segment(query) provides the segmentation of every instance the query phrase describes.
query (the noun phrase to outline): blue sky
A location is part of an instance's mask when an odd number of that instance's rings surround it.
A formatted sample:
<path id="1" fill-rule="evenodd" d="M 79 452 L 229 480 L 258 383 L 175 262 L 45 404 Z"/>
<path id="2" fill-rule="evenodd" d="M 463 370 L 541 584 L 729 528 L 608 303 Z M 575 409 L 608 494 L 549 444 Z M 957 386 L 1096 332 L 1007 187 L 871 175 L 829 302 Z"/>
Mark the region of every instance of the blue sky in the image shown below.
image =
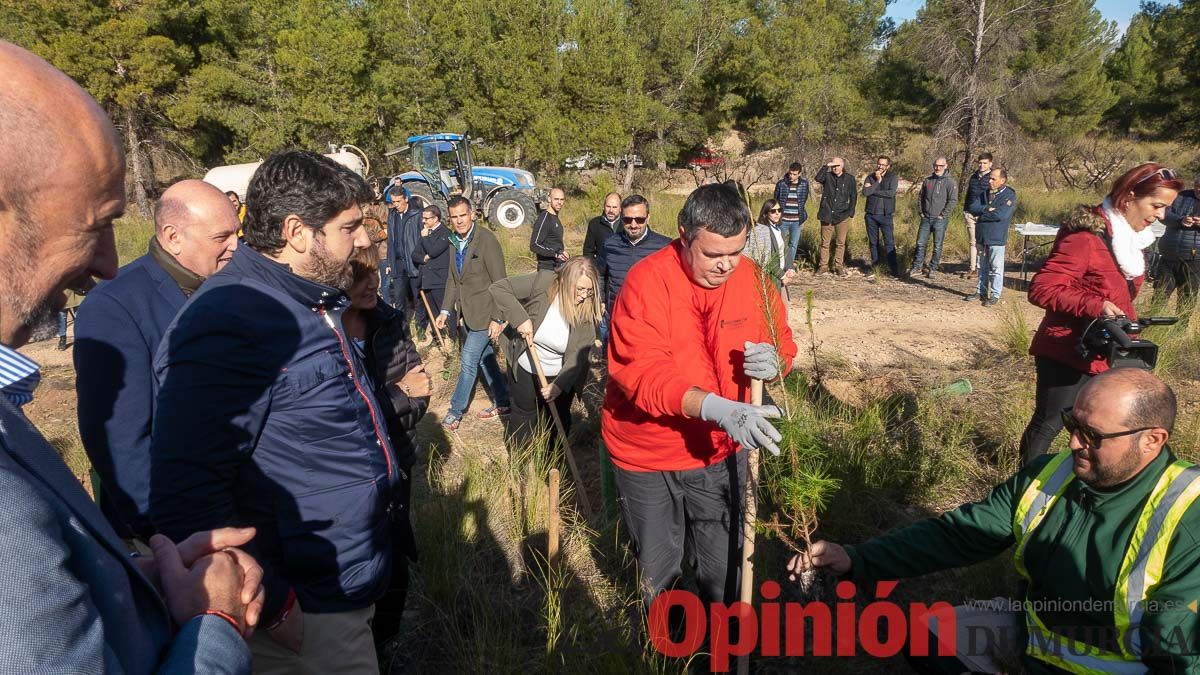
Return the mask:
<path id="1" fill-rule="evenodd" d="M 1096 0 L 1096 4 L 1105 18 L 1117 22 L 1119 31 L 1123 33 L 1132 15 L 1137 12 L 1139 3 L 1135 0 Z M 911 19 L 920 7 L 924 5 L 924 0 L 897 0 L 889 8 L 888 15 L 896 19 L 898 23 L 903 20 Z"/>

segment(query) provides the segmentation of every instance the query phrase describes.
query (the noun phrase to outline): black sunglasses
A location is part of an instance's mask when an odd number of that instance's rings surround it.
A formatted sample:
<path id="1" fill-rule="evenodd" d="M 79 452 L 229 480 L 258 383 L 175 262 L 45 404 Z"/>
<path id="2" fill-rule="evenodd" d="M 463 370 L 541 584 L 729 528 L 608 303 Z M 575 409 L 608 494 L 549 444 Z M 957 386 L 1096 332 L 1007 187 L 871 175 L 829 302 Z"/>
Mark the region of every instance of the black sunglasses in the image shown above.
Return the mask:
<path id="1" fill-rule="evenodd" d="M 631 224 L 635 223 L 640 224 L 644 224 L 648 220 L 648 216 L 639 217 L 627 216 L 623 216 L 622 221 L 626 224 Z"/>
<path id="2" fill-rule="evenodd" d="M 1078 421 L 1073 412 L 1073 406 L 1062 410 L 1061 417 L 1064 427 L 1070 435 L 1077 435 L 1089 448 L 1098 448 L 1104 440 L 1126 436 L 1153 429 L 1158 427 L 1147 427 L 1111 433 L 1102 433 Z"/>
<path id="3" fill-rule="evenodd" d="M 781 208 L 779 207 L 774 207 L 776 208 L 772 208 L 768 209 L 768 212 L 771 213 L 781 212 Z"/>

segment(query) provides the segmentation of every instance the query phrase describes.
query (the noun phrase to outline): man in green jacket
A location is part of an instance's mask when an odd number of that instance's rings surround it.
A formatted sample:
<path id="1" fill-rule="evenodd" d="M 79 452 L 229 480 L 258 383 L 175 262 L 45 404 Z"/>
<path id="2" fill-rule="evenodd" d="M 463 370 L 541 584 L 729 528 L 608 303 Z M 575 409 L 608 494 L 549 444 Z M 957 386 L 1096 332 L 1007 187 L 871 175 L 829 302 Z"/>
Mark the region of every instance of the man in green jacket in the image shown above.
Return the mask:
<path id="1" fill-rule="evenodd" d="M 1004 599 L 955 608 L 956 630 L 937 637 L 944 645 L 954 641 L 955 657 L 932 658 L 909 658 L 923 672 L 1000 671 L 995 658 L 1020 654 L 1027 673 L 1119 673 L 1196 672 L 1200 667 L 1200 642 L 1197 635 L 1197 602 L 1200 596 L 1200 509 L 1192 506 L 1200 492 L 1200 468 L 1179 460 L 1166 445 L 1176 418 L 1176 397 L 1168 386 L 1147 371 L 1122 367 L 1093 378 L 1080 392 L 1073 407 L 1062 412 L 1072 451 L 1041 457 L 976 502 L 850 548 L 829 542 L 815 542 L 810 553 L 795 556 L 787 567 L 792 577 L 813 567 L 852 574 L 857 587 L 874 589 L 874 581 L 904 578 L 982 562 L 1015 546 L 1014 564 L 1021 577 L 1022 601 Z"/>

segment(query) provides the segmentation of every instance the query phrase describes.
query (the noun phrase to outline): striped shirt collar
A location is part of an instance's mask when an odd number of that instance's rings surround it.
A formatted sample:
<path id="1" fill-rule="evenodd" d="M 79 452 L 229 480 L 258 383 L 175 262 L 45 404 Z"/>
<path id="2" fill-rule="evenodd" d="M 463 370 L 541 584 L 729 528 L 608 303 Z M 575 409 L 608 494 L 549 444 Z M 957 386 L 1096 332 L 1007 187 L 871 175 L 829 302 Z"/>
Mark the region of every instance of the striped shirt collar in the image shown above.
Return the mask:
<path id="1" fill-rule="evenodd" d="M 0 343 L 0 391 L 14 407 L 19 408 L 32 400 L 34 390 L 40 381 L 40 366 L 36 362 Z"/>

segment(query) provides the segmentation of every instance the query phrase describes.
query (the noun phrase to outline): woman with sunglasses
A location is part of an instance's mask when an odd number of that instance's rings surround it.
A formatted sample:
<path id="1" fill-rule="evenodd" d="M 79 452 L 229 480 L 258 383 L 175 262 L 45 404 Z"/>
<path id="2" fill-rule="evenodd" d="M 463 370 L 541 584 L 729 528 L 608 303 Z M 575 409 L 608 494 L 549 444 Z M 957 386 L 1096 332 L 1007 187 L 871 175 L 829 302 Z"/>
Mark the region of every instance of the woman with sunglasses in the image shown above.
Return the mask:
<path id="1" fill-rule="evenodd" d="M 586 378 L 590 350 L 596 338 L 601 306 L 596 292 L 600 284 L 595 267 L 589 258 L 572 257 L 556 271 L 540 270 L 535 273 L 501 279 L 493 283 L 489 290 L 500 319 L 506 324 L 502 335 L 507 364 L 511 404 L 508 422 L 508 443 L 511 451 L 527 446 L 541 430 L 552 429 L 547 417 L 549 405 L 554 405 L 567 431 L 570 425 L 570 408 L 572 400 Z M 540 387 L 532 357 L 537 359 L 548 382 L 547 387 Z"/>
<path id="2" fill-rule="evenodd" d="M 796 275 L 786 262 L 788 247 L 781 229 L 782 207 L 775 199 L 768 199 L 763 203 L 756 223 L 751 227 L 744 251 L 745 256 L 754 261 L 779 289 Z"/>
<path id="3" fill-rule="evenodd" d="M 1031 343 L 1030 352 L 1034 357 L 1037 377 L 1034 414 L 1021 438 L 1020 448 L 1022 465 L 1045 453 L 1063 426 L 1061 411 L 1072 406 L 1079 390 L 1090 377 L 1109 369 L 1103 355 L 1084 356 L 1080 348 L 1081 337 L 1091 324 L 1102 317 L 1125 317 L 1136 320 L 1133 301 L 1144 280 L 1146 265 L 1143 250 L 1155 241 L 1150 226 L 1161 218 L 1184 186 L 1171 170 L 1152 162 L 1135 167 L 1118 178 L 1100 206 L 1077 208 L 1062 225 L 1047 260 L 1031 282 L 1028 294 L 1030 302 L 1047 311 Z"/>

